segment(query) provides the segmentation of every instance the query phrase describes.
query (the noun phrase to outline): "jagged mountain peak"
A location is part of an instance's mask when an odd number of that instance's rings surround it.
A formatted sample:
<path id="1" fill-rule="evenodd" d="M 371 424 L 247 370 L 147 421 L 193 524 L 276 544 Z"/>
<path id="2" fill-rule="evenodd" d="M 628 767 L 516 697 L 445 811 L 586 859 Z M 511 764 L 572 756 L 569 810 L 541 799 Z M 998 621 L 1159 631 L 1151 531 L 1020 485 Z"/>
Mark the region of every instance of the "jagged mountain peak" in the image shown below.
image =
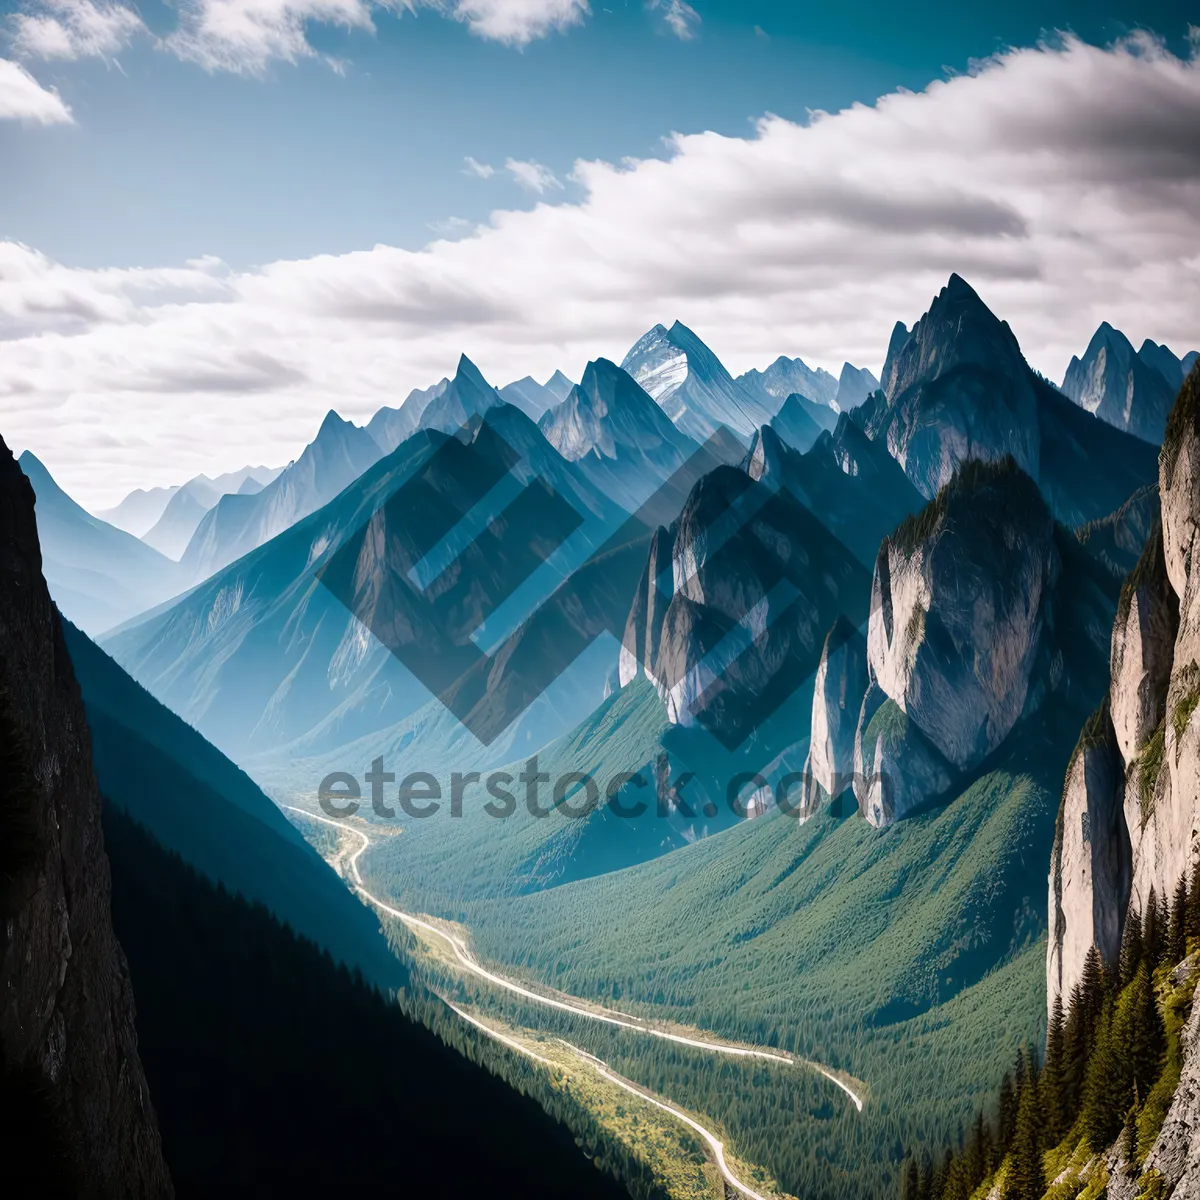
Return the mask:
<path id="1" fill-rule="evenodd" d="M 343 418 L 334 410 L 330 409 L 323 419 L 316 436 L 316 440 L 326 440 L 330 438 L 341 436 L 347 429 L 356 428 L 353 423 Z"/>
<path id="2" fill-rule="evenodd" d="M 574 386 L 566 399 L 544 414 L 537 426 L 547 441 L 568 461 L 579 462 L 603 492 L 636 509 L 655 486 L 665 481 L 695 450 L 697 445 L 674 425 L 663 410 L 630 374 L 606 358 L 588 363 L 579 385 Z"/>
<path id="3" fill-rule="evenodd" d="M 894 356 L 887 371 L 887 400 L 892 401 L 913 386 L 945 374 L 959 366 L 969 364 L 1012 378 L 1028 374 L 1028 369 L 1016 339 L 1008 325 L 996 316 L 967 282 L 955 274 L 932 302 L 929 309 L 899 345 L 898 330 L 893 333 Z"/>
<path id="4" fill-rule="evenodd" d="M 1151 442 L 1161 441 L 1167 415 L 1182 379 L 1182 366 L 1169 350 L 1148 341 L 1138 353 L 1126 335 L 1105 320 L 1093 335 L 1082 358 L 1073 356 L 1063 382 L 1062 391 L 1084 409 L 1110 424 Z"/>
<path id="5" fill-rule="evenodd" d="M 733 378 L 710 348 L 691 329 L 676 320 L 668 331 L 660 323 L 642 337 L 628 352 L 620 365 L 661 407 L 680 430 L 698 441 L 704 441 L 722 425 L 747 439 L 756 427 L 769 421 L 774 408 L 765 406 L 758 391 Z"/>
<path id="6" fill-rule="evenodd" d="M 560 370 L 556 370 L 542 386 L 543 390 L 549 393 L 554 397 L 555 401 L 560 402 L 565 399 L 575 385 L 573 381 Z"/>
<path id="7" fill-rule="evenodd" d="M 878 390 L 880 384 L 871 371 L 865 368 L 858 368 L 849 362 L 845 362 L 839 375 L 838 388 L 833 404 L 837 411 L 844 412 L 857 407 Z"/>
<path id="8" fill-rule="evenodd" d="M 31 450 L 25 449 L 18 458 L 18 464 L 25 475 L 33 481 L 34 474 L 45 480 L 56 488 L 59 488 L 49 471 L 37 456 Z"/>
<path id="9" fill-rule="evenodd" d="M 462 353 L 457 364 L 454 382 L 460 383 L 468 381 L 478 386 L 490 388 L 481 371 L 466 354 Z"/>

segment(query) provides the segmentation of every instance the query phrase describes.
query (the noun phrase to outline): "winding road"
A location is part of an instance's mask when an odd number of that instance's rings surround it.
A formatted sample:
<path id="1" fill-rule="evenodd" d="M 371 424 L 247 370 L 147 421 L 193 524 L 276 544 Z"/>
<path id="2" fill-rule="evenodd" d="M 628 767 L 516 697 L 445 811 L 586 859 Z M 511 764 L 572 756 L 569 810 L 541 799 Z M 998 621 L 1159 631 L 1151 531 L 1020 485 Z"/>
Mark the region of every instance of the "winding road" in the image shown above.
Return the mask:
<path id="1" fill-rule="evenodd" d="M 713 1133 L 680 1109 L 658 1098 L 617 1074 L 602 1060 L 565 1039 L 557 1038 L 558 1042 L 589 1063 L 595 1072 L 612 1084 L 665 1111 L 695 1131 L 708 1146 L 724 1180 L 744 1195 L 747 1200 L 770 1200 L 767 1196 L 754 1190 L 740 1180 L 727 1164 L 723 1144 Z M 460 1018 L 499 1043 L 553 1069 L 562 1070 L 561 1064 L 555 1063 L 514 1039 L 503 1034 L 441 997 L 443 1002 Z"/>
<path id="2" fill-rule="evenodd" d="M 413 928 L 432 934 L 448 944 L 463 970 L 495 986 L 539 1005 L 570 1013 L 577 1016 L 712 1053 L 732 1057 L 754 1058 L 813 1069 L 846 1093 L 861 1114 L 864 1101 L 849 1085 L 827 1068 L 817 1063 L 774 1049 L 737 1046 L 719 1041 L 688 1037 L 657 1028 L 645 1021 L 598 1005 L 588 1006 L 544 995 L 511 979 L 489 970 L 479 962 L 460 937 L 416 916 L 401 911 L 377 898 L 364 887 L 357 861 L 372 844 L 366 834 L 353 826 L 289 805 L 281 805 L 286 809 L 314 821 L 342 830 L 359 838 L 362 844 L 347 860 L 353 889 L 374 907 Z M 678 1111 L 663 1105 L 681 1117 Z"/>

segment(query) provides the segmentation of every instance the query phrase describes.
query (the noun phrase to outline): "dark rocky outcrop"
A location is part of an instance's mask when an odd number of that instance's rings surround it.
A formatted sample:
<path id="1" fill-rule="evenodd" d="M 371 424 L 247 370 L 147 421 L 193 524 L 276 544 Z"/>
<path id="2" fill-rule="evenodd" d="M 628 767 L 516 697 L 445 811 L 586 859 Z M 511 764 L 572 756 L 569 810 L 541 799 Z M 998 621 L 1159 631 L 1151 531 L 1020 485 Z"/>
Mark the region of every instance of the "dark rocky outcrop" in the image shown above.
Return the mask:
<path id="1" fill-rule="evenodd" d="M 34 1156 L 38 1189 L 53 1192 L 56 1175 L 63 1192 L 82 1197 L 160 1197 L 172 1192 L 136 1043 L 133 999 L 124 957 L 114 935 L 110 915 L 110 877 L 100 826 L 100 797 L 92 766 L 87 725 L 57 614 L 43 581 L 32 487 L 0 441 L 0 730 L 3 736 L 3 923 L 0 964 L 0 1059 L 4 1068 L 5 1113 L 20 1112 L 31 1129 L 11 1153 Z M 9 1160 L 3 1170 L 19 1176 L 21 1163 Z"/>
<path id="2" fill-rule="evenodd" d="M 867 437 L 847 414 L 841 414 L 833 430 L 821 434 L 808 452 L 800 454 L 784 443 L 773 427 L 764 427 L 755 435 L 745 466 L 752 477 L 787 489 L 817 516 L 828 529 L 846 545 L 865 566 L 872 567 L 882 537 L 923 506 L 923 499 L 885 448 Z"/>
<path id="3" fill-rule="evenodd" d="M 1010 455 L 1031 478 L 1038 479 L 1040 446 L 1037 434 L 1037 402 L 1031 374 L 1009 325 L 995 317 L 965 281 L 954 274 L 926 313 L 902 342 L 896 330 L 885 374 L 887 389 L 866 427 L 871 436 L 881 438 L 923 495 L 930 499 L 949 481 L 959 465 L 971 459 L 997 460 Z"/>

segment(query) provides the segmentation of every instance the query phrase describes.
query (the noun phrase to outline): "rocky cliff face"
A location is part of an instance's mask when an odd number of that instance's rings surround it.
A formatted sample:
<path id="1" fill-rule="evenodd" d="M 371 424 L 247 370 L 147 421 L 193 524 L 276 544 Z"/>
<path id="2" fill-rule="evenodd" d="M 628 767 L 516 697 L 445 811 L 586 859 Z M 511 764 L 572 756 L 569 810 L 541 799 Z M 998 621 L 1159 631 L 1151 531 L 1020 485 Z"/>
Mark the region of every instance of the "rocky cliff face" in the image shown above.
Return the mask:
<path id="1" fill-rule="evenodd" d="M 975 767 L 998 746 L 1038 697 L 1030 694 L 1038 654 L 1052 654 L 1047 638 L 1048 596 L 1062 570 L 1050 515 L 1032 480 L 1011 459 L 999 464 L 969 463 L 919 516 L 906 522 L 882 544 L 876 562 L 867 637 L 868 667 L 872 686 L 860 712 L 856 740 L 856 790 L 863 813 L 875 824 L 887 824 L 931 799 L 960 774 Z"/>
<path id="2" fill-rule="evenodd" d="M 1085 957 L 1095 944 L 1106 962 L 1116 962 L 1120 946 L 1122 916 L 1128 899 L 1130 880 L 1130 844 L 1122 807 L 1124 778 L 1123 765 L 1106 704 L 1091 720 L 1068 767 L 1051 862 L 1048 913 L 1050 935 L 1047 956 L 1047 982 L 1051 1009 L 1057 996 L 1068 998 L 1083 972 Z"/>
<path id="3" fill-rule="evenodd" d="M 172 1194 L 156 1124 L 136 1046 L 133 1000 L 124 959 L 111 925 L 109 872 L 100 831 L 100 803 L 83 710 L 57 617 L 42 577 L 32 488 L 0 441 L 0 729 L 4 761 L 2 830 L 4 926 L 0 952 L 0 1063 L 3 1067 L 6 1113 L 20 1112 L 27 1124 L 30 1155 L 61 1150 L 65 1192 L 80 1197 L 158 1197 Z M 43 1186 L 54 1173 L 56 1162 L 44 1159 L 33 1164 Z"/>
<path id="4" fill-rule="evenodd" d="M 642 668 L 663 697 L 670 722 L 687 727 L 702 724 L 731 748 L 738 745 L 817 667 L 824 635 L 842 612 L 860 621 L 868 584 L 865 571 L 853 555 L 787 490 L 734 467 L 720 467 L 701 478 L 691 492 L 677 522 L 656 534 L 623 640 L 621 683 L 625 684 Z"/>
<path id="5" fill-rule="evenodd" d="M 814 684 L 814 698 L 811 721 L 809 754 L 804 768 L 804 812 L 811 812 L 852 788 L 854 765 L 855 733 L 858 717 L 869 684 L 865 638 L 844 618 L 840 618 L 826 637 Z"/>
<path id="6" fill-rule="evenodd" d="M 1127 910 L 1143 911 L 1151 891 L 1169 897 L 1181 876 L 1194 872 L 1200 862 L 1200 642 L 1200 422 L 1200 370 L 1192 369 L 1167 422 L 1159 464 L 1161 518 L 1124 587 L 1112 634 L 1111 681 L 1107 710 L 1097 716 L 1083 741 L 1067 783 L 1049 884 L 1053 918 L 1048 956 L 1048 1000 L 1070 992 L 1087 948 L 1095 943 L 1108 963 L 1115 959 Z M 1089 870 L 1074 869 L 1081 856 L 1090 858 Z"/>

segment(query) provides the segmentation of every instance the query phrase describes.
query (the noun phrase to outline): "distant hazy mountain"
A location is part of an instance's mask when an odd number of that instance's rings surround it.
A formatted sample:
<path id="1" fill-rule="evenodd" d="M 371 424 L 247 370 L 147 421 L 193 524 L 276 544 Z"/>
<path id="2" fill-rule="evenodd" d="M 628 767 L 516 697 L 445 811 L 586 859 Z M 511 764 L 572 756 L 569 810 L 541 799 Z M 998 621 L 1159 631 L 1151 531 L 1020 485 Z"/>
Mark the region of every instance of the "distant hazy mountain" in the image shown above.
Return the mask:
<path id="1" fill-rule="evenodd" d="M 204 515 L 226 494 L 256 495 L 280 473 L 279 469 L 260 467 L 247 467 L 212 479 L 202 474 L 176 489 L 159 519 L 151 529 L 142 535 L 142 540 L 176 561 L 181 557 Z"/>
<path id="2" fill-rule="evenodd" d="M 721 425 L 746 438 L 750 437 L 755 429 L 769 421 L 773 411 L 763 397 L 732 377 L 709 348 L 689 329 L 677 321 L 669 330 L 658 324 L 637 342 L 626 355 L 621 365 L 659 404 L 679 429 L 697 441 L 704 441 Z"/>
<path id="3" fill-rule="evenodd" d="M 605 358 L 589 363 L 578 386 L 573 387 L 567 398 L 544 415 L 538 426 L 549 442 L 566 460 L 577 464 L 592 481 L 632 512 L 697 449 L 697 443 L 675 427 L 663 411 L 628 373 Z"/>
<path id="4" fill-rule="evenodd" d="M 43 464 L 28 450 L 19 458 L 19 465 L 32 484 L 37 498 L 36 515 L 43 558 L 43 571 L 58 607 L 82 628 L 93 633 L 102 632 L 150 608 L 181 590 L 183 580 L 178 565 L 135 537 L 87 513 L 57 485 Z"/>
<path id="5" fill-rule="evenodd" d="M 499 394 L 507 402 L 522 410 L 535 421 L 539 420 L 547 411 L 563 401 L 574 385 L 561 371 L 556 371 L 545 384 L 540 384 L 528 376 L 507 385 L 499 390 Z"/>
<path id="6" fill-rule="evenodd" d="M 1063 383 L 1063 392 L 1087 411 L 1114 426 L 1156 444 L 1161 442 L 1167 415 L 1182 383 L 1183 369 L 1179 363 L 1177 379 L 1171 380 L 1177 361 L 1167 348 L 1147 342 L 1137 354 L 1127 337 L 1106 322 L 1096 331 L 1082 359 L 1072 358 Z"/>
<path id="7" fill-rule="evenodd" d="M 848 362 L 843 365 L 834 402 L 837 410 L 843 412 L 849 411 L 863 402 L 879 388 L 879 382 L 869 370 L 857 368 Z"/>
<path id="8" fill-rule="evenodd" d="M 177 485 L 170 487 L 158 487 L 144 490 L 138 489 L 130 493 L 115 507 L 95 513 L 98 518 L 137 537 L 141 537 L 158 521 L 170 500 L 179 489 Z"/>
<path id="9" fill-rule="evenodd" d="M 415 389 L 411 391 L 401 407 L 395 408 L 382 407 L 373 417 L 365 428 L 385 453 L 390 453 L 415 431 L 425 410 L 430 403 L 444 392 L 450 383 L 450 379 L 445 378 L 426 389 Z"/>
<path id="10" fill-rule="evenodd" d="M 135 490 L 125 497 L 118 506 L 93 514 L 112 525 L 143 539 L 163 516 L 170 501 L 181 489 L 191 486 L 194 498 L 208 509 L 224 494 L 241 490 L 256 490 L 268 483 L 279 473 L 279 469 L 260 466 L 248 466 L 236 471 L 227 473 L 210 480 L 206 475 L 198 475 L 186 484 Z"/>
<path id="11" fill-rule="evenodd" d="M 853 414 L 871 438 L 882 440 L 924 497 L 933 498 L 964 462 L 974 458 L 995 462 L 1009 456 L 1038 483 L 1057 519 L 1074 526 L 1108 515 L 1156 476 L 1156 454 L 1154 448 L 1090 415 L 1035 374 L 1026 363 L 1010 327 L 994 315 L 965 281 L 955 274 L 910 333 L 900 324 L 894 330 L 884 371 L 885 388 Z"/>
<path id="12" fill-rule="evenodd" d="M 770 425 L 789 446 L 801 451 L 807 450 L 817 439 L 822 431 L 834 427 L 837 421 L 837 415 L 834 410 L 822 404 L 818 404 L 800 394 L 794 394 L 788 397 L 778 412 L 771 420 Z"/>
<path id="13" fill-rule="evenodd" d="M 331 411 L 325 418 L 314 441 L 307 446 L 299 458 L 256 494 L 225 494 L 201 519 L 180 560 L 188 580 L 193 582 L 204 578 L 253 550 L 328 502 L 379 459 L 383 451 L 367 430 L 353 425 Z"/>
<path id="14" fill-rule="evenodd" d="M 553 375 L 549 378 L 544 386 L 556 399 L 560 403 L 569 393 L 571 388 L 575 386 L 574 382 L 570 379 L 560 370 L 556 370 Z"/>
<path id="15" fill-rule="evenodd" d="M 445 520 L 446 499 L 432 494 L 421 513 L 387 503 L 402 482 L 441 446 L 479 470 L 478 448 L 434 430 L 421 430 L 392 454 L 337 489 L 330 503 L 288 527 L 240 561 L 219 570 L 170 608 L 116 635 L 105 647 L 158 697 L 240 762 L 252 754 L 332 751 L 366 735 L 394 726 L 428 700 L 429 692 L 356 616 L 369 623 L 385 595 L 386 613 L 419 635 L 421 647 L 444 666 L 473 652 L 430 623 L 422 596 L 412 594 L 407 568 L 395 570 L 397 562 L 422 561 L 433 526 L 454 530 L 458 520 Z M 538 477 L 580 515 L 578 558 L 590 553 L 589 529 L 602 538 L 622 520 L 625 513 L 553 449 L 526 416 L 500 401 L 473 430 L 478 440 L 484 426 L 520 457 L 516 464 L 503 462 L 496 473 L 524 483 Z M 462 569 L 438 574 L 438 589 L 450 591 L 457 625 L 472 632 L 514 594 L 507 579 L 504 545 L 493 547 L 489 539 L 464 549 Z M 515 553 L 520 553 L 526 532 L 544 518 L 541 510 L 518 512 L 508 507 L 514 495 L 494 486 L 495 517 L 504 512 Z M 344 589 L 317 579 L 344 546 L 353 547 L 336 560 L 352 573 Z M 287 472 L 256 498 L 225 498 L 209 516 L 219 517 L 234 499 L 252 504 L 268 501 L 291 481 Z M 562 580 L 549 564 L 527 584 L 533 601 Z M 362 432 L 332 418 L 315 445 L 322 448 L 331 433 L 350 443 Z M 371 529 L 387 534 L 374 541 Z"/>
<path id="16" fill-rule="evenodd" d="M 771 396 L 780 404 L 790 395 L 797 393 L 808 397 L 823 405 L 832 406 L 838 390 L 838 381 L 833 375 L 821 368 L 815 370 L 809 367 L 799 358 L 789 358 L 781 356 L 764 371 L 752 370 L 738 377 L 736 381 L 754 392 Z"/>
<path id="17" fill-rule="evenodd" d="M 180 488 L 171 499 L 162 515 L 152 528 L 142 535 L 142 540 L 168 557 L 178 562 L 200 522 L 217 499 L 205 504 L 189 483 Z"/>

